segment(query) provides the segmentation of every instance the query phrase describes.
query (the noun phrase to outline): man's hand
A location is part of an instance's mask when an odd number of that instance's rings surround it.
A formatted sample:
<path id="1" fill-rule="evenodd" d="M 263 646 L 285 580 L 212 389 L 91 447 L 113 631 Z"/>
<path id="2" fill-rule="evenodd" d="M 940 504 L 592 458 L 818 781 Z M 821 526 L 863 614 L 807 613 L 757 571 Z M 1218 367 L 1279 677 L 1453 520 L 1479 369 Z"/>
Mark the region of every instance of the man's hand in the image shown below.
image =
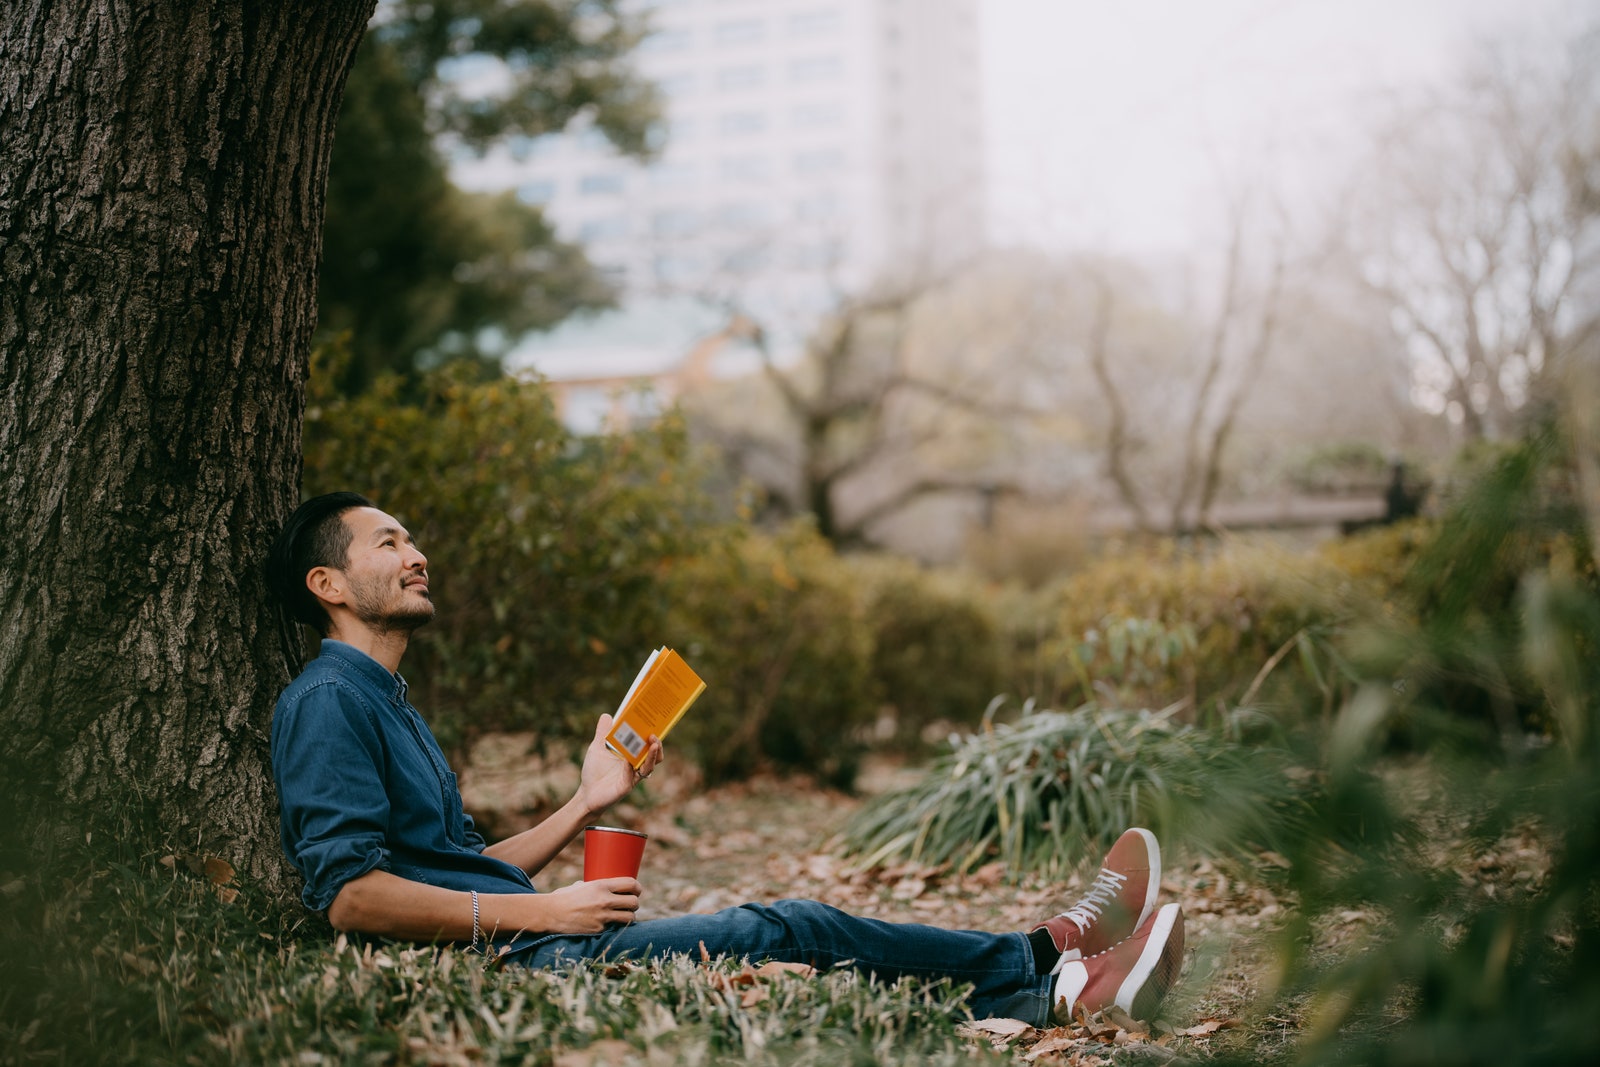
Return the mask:
<path id="1" fill-rule="evenodd" d="M 625 797 L 639 781 L 648 776 L 660 762 L 664 754 L 661 742 L 655 735 L 650 735 L 645 759 L 638 772 L 626 761 L 605 746 L 605 738 L 611 728 L 613 717 L 604 713 L 599 719 L 594 737 L 586 752 L 582 766 L 578 797 L 583 806 L 593 815 L 597 815 Z"/>
<path id="2" fill-rule="evenodd" d="M 542 901 L 551 911 L 547 929 L 540 932 L 584 934 L 600 933 L 610 923 L 631 923 L 637 910 L 641 886 L 635 878 L 618 877 L 585 882 L 581 881 L 543 895 Z"/>

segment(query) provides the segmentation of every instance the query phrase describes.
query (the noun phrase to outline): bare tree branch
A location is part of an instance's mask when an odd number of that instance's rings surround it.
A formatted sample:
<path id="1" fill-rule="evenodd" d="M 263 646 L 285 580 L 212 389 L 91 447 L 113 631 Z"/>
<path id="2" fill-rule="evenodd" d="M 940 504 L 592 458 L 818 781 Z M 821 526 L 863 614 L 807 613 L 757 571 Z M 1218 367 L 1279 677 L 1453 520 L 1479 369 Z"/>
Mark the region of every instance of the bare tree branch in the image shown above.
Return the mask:
<path id="1" fill-rule="evenodd" d="M 1125 404 L 1109 371 L 1107 357 L 1114 297 L 1110 282 L 1098 272 L 1095 277 L 1096 296 L 1087 349 L 1091 369 L 1110 413 L 1107 441 L 1107 467 L 1108 473 L 1123 502 L 1133 513 L 1137 529 L 1142 533 L 1150 532 L 1152 525 L 1145 503 L 1127 467 L 1128 423 Z"/>

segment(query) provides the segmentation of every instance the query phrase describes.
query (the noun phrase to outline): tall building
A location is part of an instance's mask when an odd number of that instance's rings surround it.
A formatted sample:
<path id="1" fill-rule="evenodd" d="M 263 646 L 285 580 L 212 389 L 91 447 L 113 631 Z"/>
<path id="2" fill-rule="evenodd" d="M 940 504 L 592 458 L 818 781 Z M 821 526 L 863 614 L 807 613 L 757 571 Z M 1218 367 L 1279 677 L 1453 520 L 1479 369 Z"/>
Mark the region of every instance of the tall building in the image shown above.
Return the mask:
<path id="1" fill-rule="evenodd" d="M 734 304 L 779 327 L 802 332 L 839 294 L 860 288 L 893 271 L 934 269 L 975 252 L 984 235 L 976 0 L 637 0 L 653 28 L 636 57 L 641 71 L 661 88 L 666 110 L 660 159 L 646 166 L 619 157 L 596 130 L 582 130 L 511 144 L 485 160 L 458 168 L 462 184 L 511 186 L 528 202 L 541 204 L 563 237 L 583 243 L 591 260 L 622 286 L 627 310 L 658 307 L 662 296 Z M 535 345 L 546 352 L 577 343 L 570 329 Z"/>

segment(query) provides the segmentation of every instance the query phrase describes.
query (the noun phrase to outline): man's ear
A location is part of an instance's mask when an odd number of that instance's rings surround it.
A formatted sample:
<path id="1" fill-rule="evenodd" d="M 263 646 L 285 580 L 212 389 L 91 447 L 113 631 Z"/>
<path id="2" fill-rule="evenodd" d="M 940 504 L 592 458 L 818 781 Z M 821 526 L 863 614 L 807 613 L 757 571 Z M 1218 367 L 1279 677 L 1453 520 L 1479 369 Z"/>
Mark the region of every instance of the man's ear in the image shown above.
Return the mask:
<path id="1" fill-rule="evenodd" d="M 343 572 L 335 568 L 326 566 L 317 566 L 308 571 L 305 579 L 308 590 L 321 601 L 327 604 L 341 604 L 345 603 L 346 589 Z"/>

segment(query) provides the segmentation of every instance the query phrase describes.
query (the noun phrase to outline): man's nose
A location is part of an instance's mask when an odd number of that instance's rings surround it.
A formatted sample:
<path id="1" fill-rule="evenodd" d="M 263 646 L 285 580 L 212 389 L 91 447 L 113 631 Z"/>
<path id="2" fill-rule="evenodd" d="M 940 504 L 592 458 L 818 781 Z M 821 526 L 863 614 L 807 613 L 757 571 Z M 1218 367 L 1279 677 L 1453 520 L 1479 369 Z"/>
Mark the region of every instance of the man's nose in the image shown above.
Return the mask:
<path id="1" fill-rule="evenodd" d="M 405 560 L 405 565 L 407 569 L 412 569 L 425 570 L 427 562 L 425 555 L 413 545 L 406 546 L 408 554 Z"/>

